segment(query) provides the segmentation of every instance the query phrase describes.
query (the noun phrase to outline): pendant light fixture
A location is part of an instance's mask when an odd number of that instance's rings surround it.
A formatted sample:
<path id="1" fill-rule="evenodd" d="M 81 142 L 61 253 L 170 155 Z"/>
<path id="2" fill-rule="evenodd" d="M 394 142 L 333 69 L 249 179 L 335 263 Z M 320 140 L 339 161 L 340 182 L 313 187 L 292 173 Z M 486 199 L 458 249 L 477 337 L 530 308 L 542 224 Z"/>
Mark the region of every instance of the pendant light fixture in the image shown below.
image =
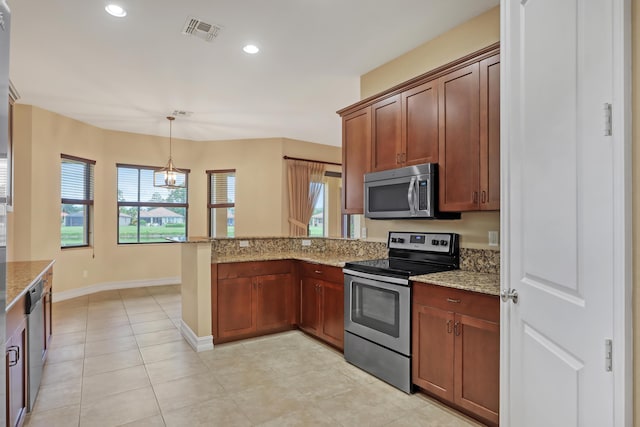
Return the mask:
<path id="1" fill-rule="evenodd" d="M 169 122 L 170 127 L 169 146 L 169 159 L 167 164 L 165 167 L 154 172 L 154 187 L 161 187 L 171 189 L 186 188 L 186 172 L 183 171 L 174 167 L 172 156 L 172 123 L 176 118 L 172 116 L 166 117 Z"/>

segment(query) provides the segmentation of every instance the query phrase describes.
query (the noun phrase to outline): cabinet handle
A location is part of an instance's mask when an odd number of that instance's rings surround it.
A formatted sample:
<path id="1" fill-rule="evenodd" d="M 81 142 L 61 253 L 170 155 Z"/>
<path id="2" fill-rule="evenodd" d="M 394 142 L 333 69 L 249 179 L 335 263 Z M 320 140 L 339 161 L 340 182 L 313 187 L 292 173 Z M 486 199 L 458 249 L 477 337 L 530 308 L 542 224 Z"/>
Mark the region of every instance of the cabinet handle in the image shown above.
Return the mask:
<path id="1" fill-rule="evenodd" d="M 447 302 L 452 303 L 460 303 L 461 301 L 461 299 L 457 299 L 447 298 Z"/>
<path id="2" fill-rule="evenodd" d="M 401 157 L 401 161 L 402 163 L 406 163 L 406 153 L 402 153 Z"/>
<path id="3" fill-rule="evenodd" d="M 473 192 L 472 193 L 472 197 L 473 203 L 478 203 L 478 193 L 479 192 L 475 191 Z"/>
<path id="4" fill-rule="evenodd" d="M 460 322 L 455 322 L 454 327 L 455 334 L 456 336 L 460 336 L 461 332 L 461 329 Z"/>
<path id="5" fill-rule="evenodd" d="M 452 333 L 451 324 L 451 320 L 447 320 L 447 333 Z"/>
<path id="6" fill-rule="evenodd" d="M 12 367 L 17 365 L 20 359 L 20 351 L 18 346 L 11 346 L 7 349 L 7 353 L 9 354 L 9 367 Z M 15 360 L 11 361 L 11 353 L 15 354 Z"/>
<path id="7" fill-rule="evenodd" d="M 401 159 L 401 155 L 402 154 L 398 153 L 396 155 L 396 164 L 400 164 L 401 162 L 400 157 Z"/>
<path id="8" fill-rule="evenodd" d="M 483 190 L 481 194 L 481 200 L 483 204 L 487 202 L 486 191 Z"/>
<path id="9" fill-rule="evenodd" d="M 319 270 L 315 270 L 314 273 L 319 274 L 323 274 L 323 271 Z"/>

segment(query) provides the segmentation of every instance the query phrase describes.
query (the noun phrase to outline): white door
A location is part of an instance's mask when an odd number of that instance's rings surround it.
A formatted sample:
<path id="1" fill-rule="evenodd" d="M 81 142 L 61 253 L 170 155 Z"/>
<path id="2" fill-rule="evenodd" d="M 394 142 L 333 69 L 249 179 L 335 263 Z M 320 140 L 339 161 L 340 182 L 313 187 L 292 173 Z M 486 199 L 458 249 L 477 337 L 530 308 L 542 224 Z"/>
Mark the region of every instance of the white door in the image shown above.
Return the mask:
<path id="1" fill-rule="evenodd" d="M 604 426 L 623 425 L 614 415 L 614 376 L 605 365 L 606 341 L 614 338 L 614 292 L 619 275 L 618 249 L 623 227 L 617 226 L 616 208 L 624 208 L 615 186 L 626 171 L 617 167 L 616 145 L 625 143 L 623 135 L 606 136 L 605 105 L 614 102 L 614 57 L 612 46 L 617 29 L 613 28 L 614 4 L 622 4 L 625 0 L 502 0 L 502 160 L 503 192 L 501 216 L 503 241 L 502 266 L 502 287 L 517 291 L 519 301 L 502 303 L 501 426 L 541 426 Z"/>

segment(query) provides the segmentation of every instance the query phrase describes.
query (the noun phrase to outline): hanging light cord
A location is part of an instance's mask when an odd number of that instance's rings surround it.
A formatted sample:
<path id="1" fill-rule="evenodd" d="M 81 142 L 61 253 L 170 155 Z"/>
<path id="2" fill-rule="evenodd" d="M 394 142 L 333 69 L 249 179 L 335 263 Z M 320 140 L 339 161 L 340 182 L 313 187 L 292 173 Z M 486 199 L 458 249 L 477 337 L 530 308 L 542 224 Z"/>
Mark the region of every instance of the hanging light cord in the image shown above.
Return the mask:
<path id="1" fill-rule="evenodd" d="M 169 161 L 172 162 L 172 123 L 174 119 L 175 121 L 175 117 L 171 116 L 168 116 L 167 119 L 169 120 L 170 126 L 170 150 Z"/>

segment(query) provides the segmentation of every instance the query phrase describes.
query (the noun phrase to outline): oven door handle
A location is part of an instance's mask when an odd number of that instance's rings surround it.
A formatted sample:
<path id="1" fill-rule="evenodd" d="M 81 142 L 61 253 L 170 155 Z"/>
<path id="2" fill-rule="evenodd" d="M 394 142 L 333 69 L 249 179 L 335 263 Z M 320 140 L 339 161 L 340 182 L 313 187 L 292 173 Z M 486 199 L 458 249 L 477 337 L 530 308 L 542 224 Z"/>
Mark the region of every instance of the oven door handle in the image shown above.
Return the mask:
<path id="1" fill-rule="evenodd" d="M 352 276 L 372 280 L 390 283 L 406 286 L 410 285 L 409 284 L 409 280 L 381 275 L 377 275 L 366 273 L 361 272 L 348 269 L 343 269 L 343 273 Z"/>

